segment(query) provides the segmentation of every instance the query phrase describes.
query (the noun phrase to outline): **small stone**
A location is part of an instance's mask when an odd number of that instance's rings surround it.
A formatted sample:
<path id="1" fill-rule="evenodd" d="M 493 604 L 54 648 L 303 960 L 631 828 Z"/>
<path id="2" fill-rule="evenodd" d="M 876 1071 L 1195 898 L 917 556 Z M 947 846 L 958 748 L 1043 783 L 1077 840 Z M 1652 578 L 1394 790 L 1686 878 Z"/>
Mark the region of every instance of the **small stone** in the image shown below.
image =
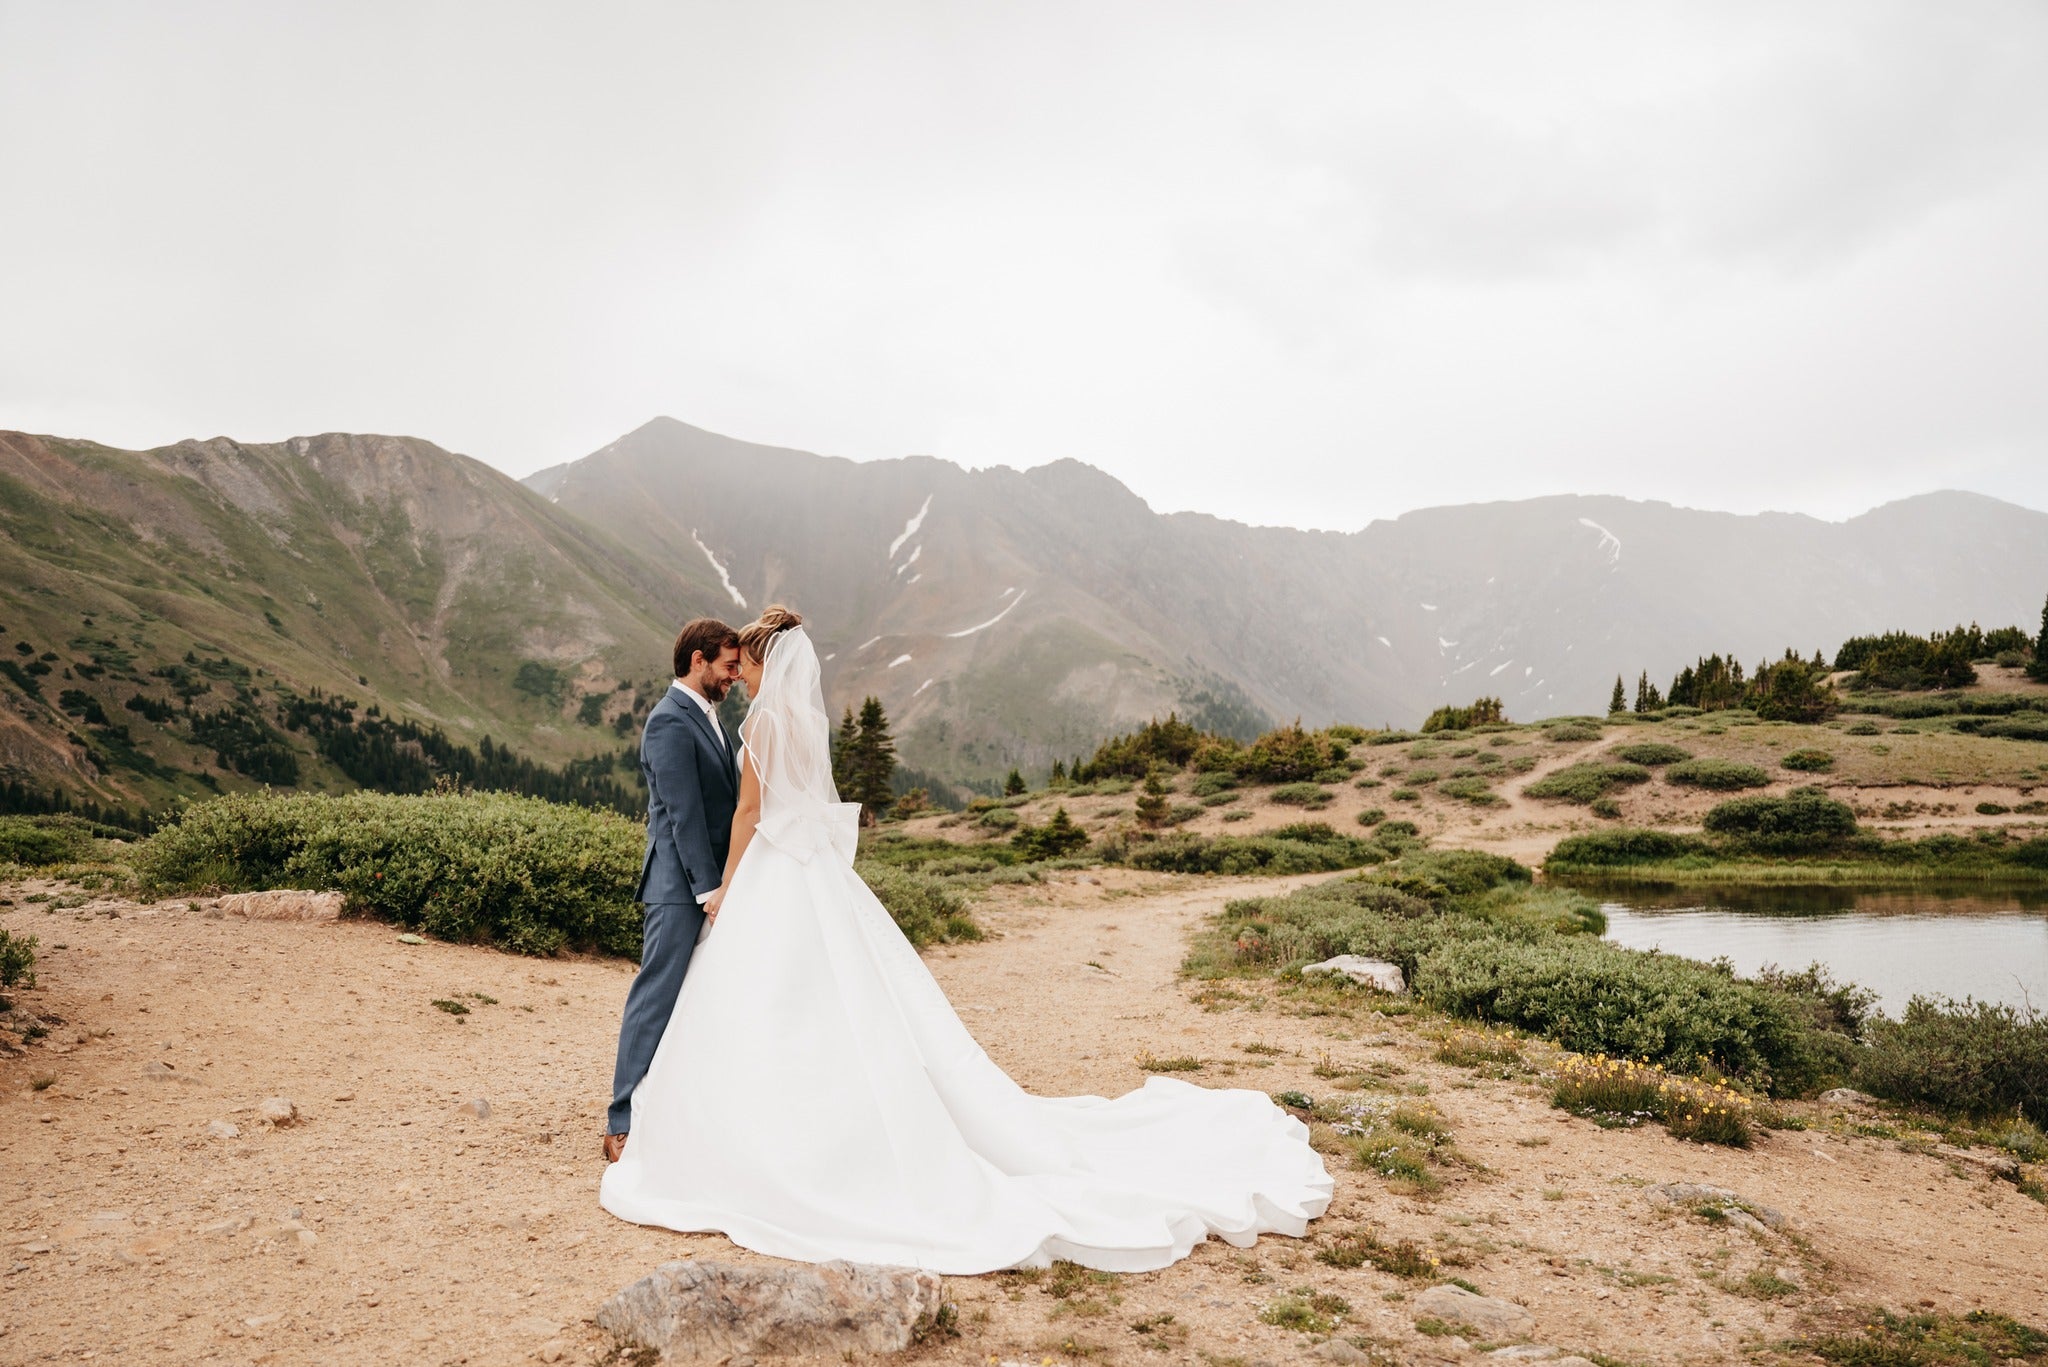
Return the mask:
<path id="1" fill-rule="evenodd" d="M 942 1305 L 942 1280 L 930 1272 L 836 1261 L 816 1265 L 740 1266 L 704 1260 L 668 1262 L 611 1298 L 596 1312 L 598 1326 L 620 1338 L 656 1350 L 667 1360 L 716 1359 L 755 1354 L 781 1356 L 893 1353 L 909 1347 L 920 1324 L 928 1323 Z"/>
<path id="2" fill-rule="evenodd" d="M 295 1105 L 289 1098 L 279 1096 L 268 1098 L 261 1102 L 258 1109 L 259 1118 L 276 1128 L 290 1127 L 300 1119 L 299 1114 Z"/>
<path id="3" fill-rule="evenodd" d="M 553 1364 L 561 1361 L 566 1353 L 567 1347 L 561 1340 L 551 1340 L 540 1347 L 537 1351 L 537 1356 L 542 1362 Z"/>
<path id="4" fill-rule="evenodd" d="M 298 1243 L 308 1248 L 316 1246 L 319 1241 L 317 1233 L 309 1228 L 299 1228 L 295 1236 Z"/>
<path id="5" fill-rule="evenodd" d="M 244 1215 L 237 1217 L 229 1217 L 203 1227 L 199 1230 L 199 1234 L 212 1236 L 236 1233 L 249 1228 L 254 1224 L 253 1216 Z"/>
<path id="6" fill-rule="evenodd" d="M 477 1097 L 461 1103 L 455 1108 L 460 1112 L 471 1115 L 478 1119 L 488 1119 L 492 1113 L 492 1107 L 486 1098 Z"/>
<path id="7" fill-rule="evenodd" d="M 1440 1284 L 1431 1287 L 1417 1296 L 1413 1304 L 1418 1317 L 1432 1316 L 1475 1329 L 1486 1338 L 1496 1340 L 1527 1336 L 1535 1327 L 1534 1317 L 1525 1308 L 1512 1302 L 1475 1294 L 1455 1285 Z"/>
<path id="8" fill-rule="evenodd" d="M 206 1130 L 209 1137 L 227 1140 L 235 1139 L 241 1136 L 240 1127 L 230 1122 L 219 1120 L 215 1120 L 208 1123 Z"/>
<path id="9" fill-rule="evenodd" d="M 1394 964 L 1347 953 L 1301 969 L 1302 976 L 1329 974 L 1341 976 L 1355 983 L 1385 993 L 1397 995 L 1406 993 L 1407 987 L 1402 970 Z"/>
<path id="10" fill-rule="evenodd" d="M 1359 1349 L 1345 1340 L 1332 1338 L 1310 1349 L 1310 1356 L 1348 1366 L 1372 1362 L 1371 1355 Z"/>
<path id="11" fill-rule="evenodd" d="M 1840 1087 L 1824 1091 L 1818 1099 L 1821 1104 L 1832 1107 L 1867 1107 L 1875 1104 L 1875 1098 L 1852 1088 Z"/>
<path id="12" fill-rule="evenodd" d="M 403 933 L 396 937 L 399 943 L 411 945 L 422 945 L 426 943 L 423 937 L 413 933 Z"/>
<path id="13" fill-rule="evenodd" d="M 1520 1344 L 1493 1350 L 1487 1354 L 1488 1358 L 1506 1361 L 1524 1361 L 1556 1358 L 1560 1351 L 1553 1346 L 1533 1344 Z"/>

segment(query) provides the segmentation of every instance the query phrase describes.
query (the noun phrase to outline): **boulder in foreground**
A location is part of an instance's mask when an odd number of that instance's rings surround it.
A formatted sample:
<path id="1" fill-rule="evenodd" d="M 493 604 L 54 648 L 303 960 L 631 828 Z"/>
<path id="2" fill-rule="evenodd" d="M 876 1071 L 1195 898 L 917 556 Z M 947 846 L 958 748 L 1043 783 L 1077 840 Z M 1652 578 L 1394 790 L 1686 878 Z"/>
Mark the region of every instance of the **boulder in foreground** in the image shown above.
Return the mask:
<path id="1" fill-rule="evenodd" d="M 932 1272 L 842 1262 L 742 1266 L 706 1260 L 684 1260 L 663 1264 L 648 1276 L 622 1289 L 597 1311 L 597 1325 L 620 1338 L 659 1351 L 665 1363 L 739 1356 L 902 1352 L 938 1317 L 942 1302 L 942 1280 Z"/>

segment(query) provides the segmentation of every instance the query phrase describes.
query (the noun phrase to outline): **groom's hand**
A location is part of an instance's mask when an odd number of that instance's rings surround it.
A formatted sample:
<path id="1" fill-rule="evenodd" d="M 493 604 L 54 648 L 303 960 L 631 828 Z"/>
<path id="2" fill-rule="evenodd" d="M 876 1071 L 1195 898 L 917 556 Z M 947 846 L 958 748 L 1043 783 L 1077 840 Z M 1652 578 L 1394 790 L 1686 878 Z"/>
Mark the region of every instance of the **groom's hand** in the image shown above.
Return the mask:
<path id="1" fill-rule="evenodd" d="M 715 923 L 721 905 L 725 894 L 725 888 L 721 885 L 718 889 L 714 890 L 703 904 L 706 919 L 707 923 Z"/>

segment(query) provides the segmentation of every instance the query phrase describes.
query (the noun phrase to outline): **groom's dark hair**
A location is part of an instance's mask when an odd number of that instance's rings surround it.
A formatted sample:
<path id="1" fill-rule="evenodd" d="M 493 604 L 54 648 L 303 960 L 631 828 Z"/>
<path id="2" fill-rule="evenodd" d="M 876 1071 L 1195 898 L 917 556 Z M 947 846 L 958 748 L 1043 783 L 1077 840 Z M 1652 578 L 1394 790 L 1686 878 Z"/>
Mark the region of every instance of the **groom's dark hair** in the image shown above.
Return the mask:
<path id="1" fill-rule="evenodd" d="M 682 627 L 674 646 L 674 675 L 679 678 L 689 675 L 694 654 L 701 653 L 707 661 L 715 659 L 727 647 L 737 648 L 739 640 L 737 631 L 721 620 L 706 617 L 691 620 Z"/>

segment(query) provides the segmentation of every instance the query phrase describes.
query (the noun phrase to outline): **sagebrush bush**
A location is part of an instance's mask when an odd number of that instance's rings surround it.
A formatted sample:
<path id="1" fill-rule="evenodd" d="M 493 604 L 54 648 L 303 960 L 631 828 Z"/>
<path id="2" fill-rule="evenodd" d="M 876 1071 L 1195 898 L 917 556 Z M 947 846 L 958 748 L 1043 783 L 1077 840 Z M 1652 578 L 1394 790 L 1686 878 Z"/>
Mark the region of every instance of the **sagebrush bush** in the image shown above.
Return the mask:
<path id="1" fill-rule="evenodd" d="M 1270 801 L 1277 804 L 1299 806 L 1315 809 L 1329 805 L 1334 796 L 1325 788 L 1314 782 L 1296 782 L 1281 785 L 1272 789 L 1268 795 Z"/>
<path id="2" fill-rule="evenodd" d="M 1652 776 L 1648 768 L 1634 763 L 1606 763 L 1594 761 L 1569 765 L 1532 782 L 1523 790 L 1527 795 L 1540 798 L 1551 798 L 1584 804 L 1624 787 L 1649 781 Z"/>
<path id="3" fill-rule="evenodd" d="M 1771 780 L 1768 774 L 1758 766 L 1715 758 L 1698 758 L 1670 765 L 1663 773 L 1669 781 L 1690 786 L 1723 791 L 1768 786 Z"/>
<path id="4" fill-rule="evenodd" d="M 1780 761 L 1783 767 L 1804 772 L 1821 772 L 1832 768 L 1836 759 L 1830 752 L 1815 748 L 1802 748 L 1786 753 Z"/>
<path id="5" fill-rule="evenodd" d="M 1561 743 L 1576 743 L 1600 740 L 1602 733 L 1598 723 L 1587 721 L 1569 721 L 1548 727 L 1544 733 L 1546 739 Z"/>
<path id="6" fill-rule="evenodd" d="M 1897 1021 L 1878 1016 L 1865 1023 L 1867 1048 L 1857 1068 L 1858 1085 L 1879 1096 L 1905 1102 L 1926 1104 L 1981 1117 L 2018 1114 L 2037 1121 L 2048 1116 L 2048 1014 L 1988 1002 L 1936 1000 L 1915 996 Z"/>
<path id="7" fill-rule="evenodd" d="M 1685 761 L 1693 757 L 1692 752 L 1676 745 L 1659 742 L 1636 742 L 1617 747 L 1610 753 L 1618 760 L 1629 763 L 1652 767 Z"/>
<path id="8" fill-rule="evenodd" d="M 1383 809 L 1374 807 L 1361 810 L 1357 815 L 1356 820 L 1359 825 L 1367 827 L 1377 826 L 1386 821 L 1387 815 Z"/>

